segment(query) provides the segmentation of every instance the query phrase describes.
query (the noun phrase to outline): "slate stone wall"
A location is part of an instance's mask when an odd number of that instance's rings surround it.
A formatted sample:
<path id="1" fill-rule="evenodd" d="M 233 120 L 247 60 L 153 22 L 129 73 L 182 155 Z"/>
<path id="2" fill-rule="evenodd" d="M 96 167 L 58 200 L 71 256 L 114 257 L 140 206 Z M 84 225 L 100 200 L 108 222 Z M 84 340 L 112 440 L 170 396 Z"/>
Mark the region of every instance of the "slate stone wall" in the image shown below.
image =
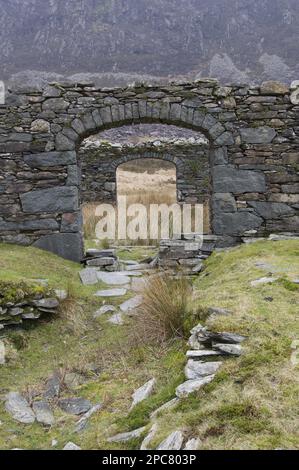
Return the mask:
<path id="1" fill-rule="evenodd" d="M 102 145 L 97 148 L 87 148 L 81 147 L 79 151 L 79 164 L 81 176 L 81 202 L 102 201 L 116 203 L 116 178 L 117 168 L 126 162 L 149 158 L 169 162 L 175 166 L 176 170 L 177 193 L 179 202 L 192 203 L 204 203 L 210 199 L 210 178 L 209 149 L 208 145 L 202 144 L 190 144 L 189 142 L 178 144 L 162 142 L 159 146 L 149 143 L 133 146 L 132 145 L 114 146 L 107 144 Z"/>
<path id="2" fill-rule="evenodd" d="M 213 234 L 218 235 L 219 245 L 230 245 L 238 242 L 247 231 L 254 229 L 259 237 L 272 232 L 299 232 L 299 120 L 299 81 L 294 82 L 290 87 L 274 82 L 264 83 L 260 86 L 233 85 L 229 87 L 220 86 L 216 80 L 200 80 L 194 83 L 174 83 L 167 86 L 141 86 L 112 89 L 98 89 L 87 83 L 64 83 L 48 85 L 44 90 L 33 89 L 19 90 L 8 94 L 6 105 L 0 107 L 0 241 L 35 245 L 55 252 L 70 259 L 79 260 L 82 254 L 81 218 L 79 204 L 80 182 L 77 159 L 77 151 L 84 138 L 103 129 L 134 123 L 149 122 L 172 124 L 197 130 L 205 134 L 210 142 L 210 158 Z"/>

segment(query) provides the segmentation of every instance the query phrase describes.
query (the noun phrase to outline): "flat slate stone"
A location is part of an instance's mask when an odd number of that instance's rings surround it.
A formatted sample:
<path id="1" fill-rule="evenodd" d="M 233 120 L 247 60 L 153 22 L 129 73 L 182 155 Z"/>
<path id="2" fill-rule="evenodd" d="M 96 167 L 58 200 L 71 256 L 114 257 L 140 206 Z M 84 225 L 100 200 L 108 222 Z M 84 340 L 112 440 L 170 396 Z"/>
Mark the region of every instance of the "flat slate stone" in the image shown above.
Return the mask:
<path id="1" fill-rule="evenodd" d="M 126 295 L 127 291 L 127 289 L 125 288 L 120 288 L 118 289 L 114 289 L 104 290 L 98 291 L 97 293 L 93 294 L 98 297 L 117 297 Z"/>
<path id="2" fill-rule="evenodd" d="M 105 284 L 112 285 L 126 285 L 130 283 L 130 277 L 129 277 L 117 272 L 109 273 L 101 271 L 98 271 L 97 274 L 98 280 L 105 283 Z"/>
<path id="3" fill-rule="evenodd" d="M 206 362 L 196 361 L 192 359 L 189 359 L 187 364 L 185 368 L 185 375 L 188 380 L 192 380 L 197 379 L 215 374 L 219 368 L 222 364 L 222 362 Z"/>
<path id="4" fill-rule="evenodd" d="M 44 298 L 46 299 L 36 300 L 38 301 L 33 301 L 34 306 L 38 308 L 38 309 L 42 308 L 43 309 L 51 309 L 49 310 L 57 309 L 59 306 L 59 301 L 55 298 Z"/>
<path id="5" fill-rule="evenodd" d="M 274 128 L 266 126 L 262 127 L 252 128 L 254 127 L 240 129 L 241 138 L 243 143 L 254 144 L 262 144 L 271 143 L 275 137 L 276 136 L 276 132 Z"/>
<path id="6" fill-rule="evenodd" d="M 149 397 L 153 392 L 156 384 L 156 380 L 157 379 L 153 378 L 146 383 L 135 391 L 132 396 L 133 401 L 131 406 L 131 410 L 132 409 L 139 403 L 143 401 Z"/>
<path id="7" fill-rule="evenodd" d="M 212 350 L 208 350 L 205 349 L 201 350 L 191 350 L 187 351 L 186 356 L 191 359 L 202 358 L 213 356 L 216 356 L 220 354 L 219 352 Z"/>
<path id="8" fill-rule="evenodd" d="M 149 446 L 156 433 L 158 430 L 158 424 L 156 423 L 154 423 L 151 428 L 148 434 L 144 439 L 141 445 L 140 450 L 150 450 Z"/>
<path id="9" fill-rule="evenodd" d="M 98 281 L 97 270 L 94 268 L 87 268 L 79 272 L 79 274 L 80 278 L 83 285 L 93 285 L 98 283 Z"/>
<path id="10" fill-rule="evenodd" d="M 183 444 L 184 438 L 182 431 L 175 431 L 172 433 L 163 441 L 160 444 L 157 448 L 157 450 L 181 450 Z"/>
<path id="11" fill-rule="evenodd" d="M 115 443 L 126 442 L 139 437 L 146 431 L 146 427 L 142 427 L 135 430 L 129 432 L 123 433 L 118 434 L 108 439 L 106 440 L 111 443 Z"/>
<path id="12" fill-rule="evenodd" d="M 73 187 L 62 186 L 60 187 L 56 187 L 32 191 L 25 193 L 20 196 L 22 207 L 24 212 L 33 213 L 31 214 L 44 212 L 49 213 L 62 212 L 64 213 L 78 210 L 78 187 Z"/>
<path id="13" fill-rule="evenodd" d="M 182 398 L 186 397 L 192 393 L 199 390 L 200 389 L 205 385 L 209 383 L 214 379 L 215 375 L 211 375 L 211 376 L 204 377 L 199 379 L 188 380 L 182 384 L 177 387 L 176 392 L 177 397 Z"/>
<path id="14" fill-rule="evenodd" d="M 120 305 L 120 308 L 122 312 L 126 313 L 139 307 L 142 303 L 142 296 L 137 296 L 128 300 Z"/>
<path id="15" fill-rule="evenodd" d="M 53 414 L 47 402 L 45 401 L 37 401 L 35 402 L 34 402 L 32 407 L 38 422 L 46 426 L 51 426 L 55 423 L 55 419 Z"/>
<path id="16" fill-rule="evenodd" d="M 27 401 L 20 393 L 16 392 L 11 392 L 6 396 L 5 409 L 11 414 L 12 418 L 21 423 L 27 424 L 31 424 L 35 422 L 35 416 L 33 411 L 30 407 Z"/>
<path id="17" fill-rule="evenodd" d="M 59 396 L 61 384 L 60 376 L 56 373 L 54 373 L 52 377 L 51 377 L 47 380 L 45 390 L 43 396 L 46 399 L 53 399 Z"/>
<path id="18" fill-rule="evenodd" d="M 0 341 L 0 365 L 4 365 L 5 363 L 5 354 L 6 354 L 4 342 L 1 339 Z"/>
<path id="19" fill-rule="evenodd" d="M 214 343 L 213 346 L 213 348 L 221 353 L 226 355 L 239 356 L 242 354 L 242 347 L 238 344 L 230 344 Z"/>
<path id="20" fill-rule="evenodd" d="M 113 257 L 102 257 L 98 258 L 90 258 L 90 260 L 88 259 L 86 263 L 88 266 L 99 267 L 111 266 L 115 264 L 116 262 L 115 258 Z"/>
<path id="21" fill-rule="evenodd" d="M 253 287 L 259 287 L 257 286 L 273 283 L 279 278 L 271 277 L 262 277 L 262 278 L 252 281 L 251 281 L 250 285 Z"/>
<path id="22" fill-rule="evenodd" d="M 61 409 L 65 412 L 69 414 L 76 415 L 80 415 L 86 413 L 92 408 L 92 404 L 87 400 L 82 398 L 65 398 L 67 399 L 63 399 L 59 400 L 58 404 Z"/>

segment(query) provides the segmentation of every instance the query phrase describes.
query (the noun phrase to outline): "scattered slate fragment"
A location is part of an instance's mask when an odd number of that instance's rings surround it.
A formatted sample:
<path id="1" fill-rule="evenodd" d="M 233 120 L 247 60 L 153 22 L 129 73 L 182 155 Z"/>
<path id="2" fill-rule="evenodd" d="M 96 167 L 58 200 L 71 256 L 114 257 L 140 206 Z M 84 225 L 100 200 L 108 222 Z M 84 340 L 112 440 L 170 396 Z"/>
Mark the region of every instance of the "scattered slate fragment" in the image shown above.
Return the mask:
<path id="1" fill-rule="evenodd" d="M 240 356 L 242 353 L 242 347 L 238 344 L 228 344 L 214 343 L 213 346 L 213 348 L 222 353 L 228 355 L 236 356 Z"/>
<path id="2" fill-rule="evenodd" d="M 192 393 L 199 390 L 200 389 L 205 385 L 209 383 L 214 379 L 215 375 L 211 375 L 211 376 L 204 377 L 199 379 L 189 380 L 188 380 L 182 384 L 177 387 L 176 392 L 177 397 L 181 398 L 186 397 Z"/>
<path id="3" fill-rule="evenodd" d="M 122 296 L 126 295 L 127 291 L 127 289 L 125 288 L 118 288 L 120 289 L 115 289 L 103 290 L 96 292 L 94 295 L 98 297 L 115 297 Z"/>
<path id="4" fill-rule="evenodd" d="M 137 404 L 146 399 L 153 393 L 156 384 L 156 380 L 157 379 L 153 378 L 146 383 L 135 391 L 132 396 L 133 401 L 131 407 L 131 409 L 137 405 Z"/>
<path id="5" fill-rule="evenodd" d="M 123 433 L 118 434 L 106 440 L 109 442 L 126 442 L 128 441 L 139 437 L 145 432 L 146 428 L 147 427 L 142 427 L 135 430 L 129 432 Z"/>
<path id="6" fill-rule="evenodd" d="M 53 414 L 47 402 L 45 401 L 37 401 L 33 403 L 32 407 L 38 422 L 46 426 L 51 426 L 55 423 L 55 419 Z"/>
<path id="7" fill-rule="evenodd" d="M 69 442 L 64 446 L 63 450 L 75 451 L 76 450 L 82 450 L 81 448 L 74 443 L 70 442 Z"/>
<path id="8" fill-rule="evenodd" d="M 60 399 L 58 403 L 59 407 L 65 412 L 69 414 L 76 415 L 81 415 L 88 412 L 92 407 L 92 404 L 87 400 L 83 398 L 67 398 L 65 399 Z"/>
<path id="9" fill-rule="evenodd" d="M 182 431 L 175 431 L 172 433 L 162 442 L 160 444 L 157 448 L 157 450 L 181 450 L 183 443 L 184 437 Z"/>
<path id="10" fill-rule="evenodd" d="M 191 359 L 189 359 L 187 364 L 185 368 L 185 375 L 188 380 L 190 380 L 199 379 L 203 377 L 210 376 L 216 373 L 219 368 L 222 364 L 222 362 L 206 362 L 198 361 Z"/>
<path id="11" fill-rule="evenodd" d="M 53 399 L 59 396 L 60 391 L 61 383 L 60 377 L 58 373 L 54 373 L 52 377 L 50 377 L 46 383 L 45 391 L 44 392 L 43 397 L 46 399 Z"/>
<path id="12" fill-rule="evenodd" d="M 33 411 L 30 407 L 27 401 L 20 393 L 16 392 L 9 392 L 6 398 L 5 408 L 11 415 L 15 420 L 21 423 L 27 424 L 31 424 L 35 422 L 35 416 Z"/>

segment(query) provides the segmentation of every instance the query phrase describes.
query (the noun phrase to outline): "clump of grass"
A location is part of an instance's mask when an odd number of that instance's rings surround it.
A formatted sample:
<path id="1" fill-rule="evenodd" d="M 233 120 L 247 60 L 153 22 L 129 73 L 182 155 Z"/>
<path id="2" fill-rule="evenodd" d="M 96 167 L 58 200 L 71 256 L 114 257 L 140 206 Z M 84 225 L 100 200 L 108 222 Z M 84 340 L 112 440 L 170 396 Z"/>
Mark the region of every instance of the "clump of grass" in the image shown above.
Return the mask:
<path id="1" fill-rule="evenodd" d="M 65 319 L 70 330 L 74 335 L 78 335 L 85 331 L 86 327 L 83 316 L 83 309 L 80 303 L 76 294 L 76 290 L 70 282 L 67 289 L 67 298 L 61 302 L 59 310 L 59 316 L 64 319 Z"/>
<path id="2" fill-rule="evenodd" d="M 185 320 L 190 316 L 189 303 L 189 299 L 192 292 L 192 288 L 188 280 L 181 276 L 175 278 L 165 273 L 148 278 L 143 294 L 143 302 L 136 320 L 136 329 L 137 335 L 145 341 L 162 342 L 170 340 L 179 337 L 184 337 L 185 327 Z"/>

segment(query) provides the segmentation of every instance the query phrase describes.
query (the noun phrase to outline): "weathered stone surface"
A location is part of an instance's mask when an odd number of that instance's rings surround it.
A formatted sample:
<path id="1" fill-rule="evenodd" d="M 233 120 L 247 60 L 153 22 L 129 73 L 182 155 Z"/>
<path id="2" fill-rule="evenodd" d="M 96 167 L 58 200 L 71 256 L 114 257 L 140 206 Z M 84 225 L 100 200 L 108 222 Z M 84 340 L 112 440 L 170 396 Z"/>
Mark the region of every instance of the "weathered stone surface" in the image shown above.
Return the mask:
<path id="1" fill-rule="evenodd" d="M 60 399 L 58 403 L 59 407 L 65 412 L 69 414 L 76 415 L 80 415 L 86 413 L 92 408 L 92 404 L 87 400 L 82 398 L 67 398 L 65 399 Z"/>
<path id="2" fill-rule="evenodd" d="M 199 379 L 189 380 L 188 380 L 182 384 L 177 387 L 176 392 L 177 397 L 182 398 L 186 397 L 192 393 L 199 390 L 205 385 L 209 383 L 213 380 L 215 376 L 213 375 L 211 376 L 207 376 Z"/>
<path id="3" fill-rule="evenodd" d="M 146 427 L 142 427 L 135 430 L 129 432 L 123 433 L 118 434 L 108 439 L 107 440 L 107 441 L 112 443 L 127 442 L 133 439 L 137 438 L 141 436 L 145 433 L 146 429 Z"/>
<path id="4" fill-rule="evenodd" d="M 83 247 L 81 234 L 75 233 L 58 233 L 60 234 L 47 235 L 41 238 L 36 242 L 32 245 L 34 246 L 56 254 L 61 257 L 72 261 L 79 262 L 82 260 L 83 254 Z"/>
<path id="5" fill-rule="evenodd" d="M 182 431 L 175 431 L 169 435 L 165 440 L 161 442 L 157 448 L 157 450 L 181 450 L 183 443 L 184 437 Z"/>
<path id="6" fill-rule="evenodd" d="M 237 208 L 236 200 L 235 199 L 232 195 L 231 193 L 218 193 L 214 194 L 212 199 L 213 209 L 214 213 L 229 212 L 236 212 Z"/>
<path id="7" fill-rule="evenodd" d="M 148 434 L 144 439 L 141 445 L 140 450 L 150 450 L 150 447 L 149 447 L 152 440 L 156 434 L 158 430 L 158 424 L 156 423 L 154 423 L 151 428 Z"/>
<path id="8" fill-rule="evenodd" d="M 242 347 L 238 344 L 229 344 L 213 343 L 213 348 L 221 353 L 226 355 L 239 356 L 242 354 Z"/>
<path id="9" fill-rule="evenodd" d="M 242 236 L 246 230 L 254 228 L 257 229 L 262 225 L 263 219 L 254 214 L 250 212 L 236 212 L 234 213 L 228 213 L 216 214 L 213 223 L 214 233 L 218 235 L 226 235 Z"/>
<path id="10" fill-rule="evenodd" d="M 59 307 L 59 301 L 55 298 L 43 298 L 45 299 L 37 300 L 33 301 L 33 305 L 39 309 L 47 309 L 51 310 L 56 309 Z"/>
<path id="11" fill-rule="evenodd" d="M 44 189 L 35 191 L 31 191 L 20 196 L 22 207 L 24 212 L 33 213 L 40 213 L 44 212 L 48 213 L 55 212 L 63 212 L 74 211 L 78 209 L 78 189 L 74 187 L 55 187 L 50 189 Z"/>
<path id="12" fill-rule="evenodd" d="M 257 287 L 266 284 L 270 284 L 275 282 L 279 278 L 271 277 L 264 277 L 251 281 L 251 283 L 250 283 L 252 287 Z"/>
<path id="13" fill-rule="evenodd" d="M 132 396 L 133 401 L 131 406 L 131 410 L 132 409 L 139 403 L 143 401 L 149 397 L 153 392 L 156 384 L 156 380 L 153 378 L 142 386 L 136 390 Z"/>
<path id="14" fill-rule="evenodd" d="M 100 297 L 114 297 L 123 296 L 127 293 L 127 289 L 125 288 L 121 288 L 117 289 L 113 289 L 105 290 L 98 291 L 95 295 L 95 296 Z"/>
<path id="15" fill-rule="evenodd" d="M 261 85 L 260 90 L 263 95 L 284 95 L 289 93 L 289 87 L 286 85 L 279 82 L 273 81 L 266 81 L 268 82 L 263 82 Z"/>
<path id="16" fill-rule="evenodd" d="M 53 376 L 48 379 L 46 385 L 45 390 L 43 396 L 46 400 L 47 399 L 51 400 L 58 397 L 60 392 L 61 382 L 59 375 L 56 372 Z"/>
<path id="17" fill-rule="evenodd" d="M 57 112 L 66 111 L 69 106 L 69 103 L 62 98 L 50 98 L 45 101 L 42 106 L 44 111 L 52 111 Z"/>
<path id="18" fill-rule="evenodd" d="M 198 450 L 202 444 L 202 441 L 198 438 L 193 438 L 189 440 L 188 440 L 185 445 L 183 449 L 183 450 L 187 450 L 189 451 L 194 450 Z"/>
<path id="19" fill-rule="evenodd" d="M 255 201 L 251 201 L 250 200 L 249 205 L 254 208 L 257 213 L 265 219 L 272 219 L 281 218 L 281 217 L 290 215 L 295 214 L 295 212 L 291 207 L 286 204 L 282 203 L 264 202 Z"/>
<path id="20" fill-rule="evenodd" d="M 212 315 L 220 316 L 224 315 L 225 316 L 232 315 L 232 311 L 223 308 L 215 307 L 209 307 L 208 310 L 209 314 Z"/>
<path id="21" fill-rule="evenodd" d="M 191 380 L 196 379 L 215 374 L 219 368 L 221 366 L 222 362 L 204 362 L 198 361 L 191 359 L 189 359 L 187 364 L 185 368 L 185 375 L 188 380 Z"/>
<path id="22" fill-rule="evenodd" d="M 213 173 L 213 184 L 215 193 L 242 193 L 253 192 L 262 193 L 266 191 L 266 182 L 264 174 L 262 172 L 247 170 L 239 170 L 230 165 L 226 166 L 222 165 L 219 165 L 214 168 Z"/>
<path id="23" fill-rule="evenodd" d="M 31 132 L 48 133 L 50 132 L 50 123 L 42 119 L 38 119 L 34 121 L 33 121 L 30 128 Z"/>
<path id="24" fill-rule="evenodd" d="M 55 423 L 55 419 L 53 414 L 47 402 L 45 401 L 37 401 L 33 403 L 32 407 L 36 417 L 36 420 L 40 423 L 46 426 L 51 426 Z"/>
<path id="25" fill-rule="evenodd" d="M 87 268 L 83 270 L 79 272 L 79 274 L 82 284 L 87 285 L 93 285 L 98 283 L 97 270 L 94 268 Z"/>
<path id="26" fill-rule="evenodd" d="M 271 143 L 275 137 L 276 133 L 275 129 L 265 126 L 264 127 L 252 128 L 246 128 L 240 129 L 241 138 L 243 143 L 254 144 L 264 144 Z"/>
<path id="27" fill-rule="evenodd" d="M 110 313 L 112 313 L 116 311 L 116 307 L 115 307 L 111 305 L 104 305 L 98 310 L 94 313 L 93 317 L 95 318 L 99 318 L 105 314 Z"/>
<path id="28" fill-rule="evenodd" d="M 201 350 L 191 350 L 187 351 L 186 356 L 189 359 L 202 359 L 208 357 L 214 356 L 218 356 L 219 354 L 219 352 L 213 350 L 203 349 Z"/>
<path id="29" fill-rule="evenodd" d="M 33 168 L 48 168 L 63 165 L 76 165 L 76 152 L 45 152 L 43 153 L 37 153 L 29 155 L 24 155 L 24 160 L 26 164 Z"/>
<path id="30" fill-rule="evenodd" d="M 94 258 L 86 261 L 87 266 L 100 267 L 111 266 L 115 264 L 115 258 L 111 257 L 102 257 L 98 258 Z"/>
<path id="31" fill-rule="evenodd" d="M 5 408 L 11 415 L 15 420 L 21 423 L 28 424 L 32 424 L 35 420 L 35 416 L 26 399 L 17 392 L 11 392 L 6 396 Z"/>
<path id="32" fill-rule="evenodd" d="M 139 307 L 142 303 L 142 296 L 138 295 L 128 300 L 120 305 L 120 310 L 125 313 L 129 312 Z"/>
<path id="33" fill-rule="evenodd" d="M 111 273 L 107 273 L 102 271 L 98 271 L 97 274 L 99 281 L 103 282 L 106 284 L 114 286 L 115 285 L 126 285 L 130 283 L 130 278 L 121 274 L 117 272 Z"/>

